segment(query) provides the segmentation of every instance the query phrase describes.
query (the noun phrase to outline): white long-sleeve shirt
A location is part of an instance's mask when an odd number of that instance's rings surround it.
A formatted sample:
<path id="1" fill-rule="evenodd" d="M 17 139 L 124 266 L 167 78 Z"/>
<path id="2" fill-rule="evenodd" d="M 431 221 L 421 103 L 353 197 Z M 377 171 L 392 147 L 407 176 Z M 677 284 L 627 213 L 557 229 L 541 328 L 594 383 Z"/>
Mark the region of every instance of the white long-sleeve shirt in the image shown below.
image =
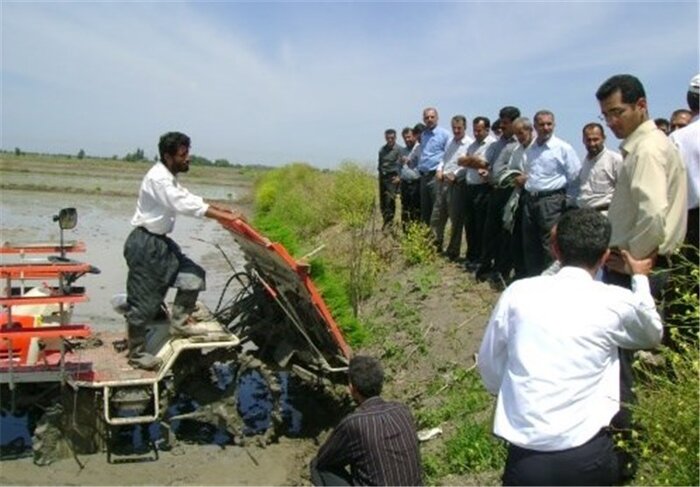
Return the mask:
<path id="1" fill-rule="evenodd" d="M 618 347 L 630 349 L 652 348 L 659 344 L 662 334 L 662 323 L 649 290 L 648 278 L 641 275 L 633 276 L 633 291 L 595 281 L 585 269 L 564 266 L 556 275 L 535 277 L 517 281 L 507 288 L 501 296 L 492 314 L 479 351 L 478 366 L 483 382 L 489 391 L 498 395 L 494 424 L 494 434 L 519 447 L 541 451 L 558 451 L 582 445 L 608 424 L 619 408 L 619 368 Z"/>
<path id="2" fill-rule="evenodd" d="M 136 210 L 131 222 L 132 226 L 140 226 L 152 233 L 162 235 L 169 233 L 173 230 L 177 213 L 200 218 L 204 216 L 209 206 L 202 198 L 191 193 L 187 189 L 180 185 L 176 178 L 163 163 L 156 162 L 144 177 L 140 187 Z"/>

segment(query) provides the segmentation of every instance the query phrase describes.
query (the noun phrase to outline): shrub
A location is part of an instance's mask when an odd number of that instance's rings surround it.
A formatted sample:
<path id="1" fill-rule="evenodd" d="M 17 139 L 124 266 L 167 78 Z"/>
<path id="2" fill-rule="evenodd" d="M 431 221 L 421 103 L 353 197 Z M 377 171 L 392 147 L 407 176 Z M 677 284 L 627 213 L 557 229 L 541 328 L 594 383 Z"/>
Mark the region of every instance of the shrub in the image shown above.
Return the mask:
<path id="1" fill-rule="evenodd" d="M 401 248 L 406 262 L 411 265 L 427 263 L 431 263 L 435 261 L 437 256 L 437 252 L 432 234 L 428 226 L 421 222 L 412 222 L 407 227 L 400 241 Z"/>

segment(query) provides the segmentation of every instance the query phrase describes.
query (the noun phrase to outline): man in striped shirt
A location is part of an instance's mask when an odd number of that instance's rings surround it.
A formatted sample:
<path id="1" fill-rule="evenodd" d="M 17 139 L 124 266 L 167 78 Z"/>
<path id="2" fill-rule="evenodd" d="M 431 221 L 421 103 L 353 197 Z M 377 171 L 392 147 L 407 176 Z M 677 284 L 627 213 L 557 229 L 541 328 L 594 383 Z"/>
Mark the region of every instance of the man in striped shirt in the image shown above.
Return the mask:
<path id="1" fill-rule="evenodd" d="M 384 401 L 380 396 L 383 384 L 383 370 L 379 361 L 371 357 L 358 355 L 352 358 L 349 364 L 349 387 L 351 395 L 358 405 L 357 410 L 344 418 L 332 433 L 310 465 L 312 484 L 317 485 L 422 485 L 422 470 L 415 425 L 409 409 L 403 404 Z M 345 470 L 349 465 L 350 471 Z"/>

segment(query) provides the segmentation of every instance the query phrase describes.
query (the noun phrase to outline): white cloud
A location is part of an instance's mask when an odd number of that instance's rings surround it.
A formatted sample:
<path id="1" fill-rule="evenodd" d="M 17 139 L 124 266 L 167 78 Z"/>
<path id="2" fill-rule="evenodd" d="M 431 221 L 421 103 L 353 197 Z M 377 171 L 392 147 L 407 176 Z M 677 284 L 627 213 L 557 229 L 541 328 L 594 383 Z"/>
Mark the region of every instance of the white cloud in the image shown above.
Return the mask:
<path id="1" fill-rule="evenodd" d="M 672 76 L 688 78 L 697 66 L 678 72 L 689 59 L 697 61 L 697 25 L 688 11 L 697 13 L 697 6 L 667 3 L 663 9 L 656 5 L 589 3 L 344 4 L 284 6 L 272 3 L 263 8 L 248 4 L 147 3 L 35 3 L 6 3 L 2 3 L 3 148 L 18 146 L 38 150 L 124 155 L 138 146 L 153 154 L 157 137 L 166 130 L 181 129 L 193 135 L 194 153 L 239 162 L 281 163 L 304 159 L 318 165 L 331 166 L 346 158 L 373 159 L 386 127 L 417 123 L 423 106 L 437 104 L 444 119 L 454 113 L 495 115 L 501 104 L 518 103 L 526 114 L 544 104 L 573 113 L 572 126 L 595 110 L 592 95 L 597 84 L 611 73 L 626 70 L 651 79 Z"/>

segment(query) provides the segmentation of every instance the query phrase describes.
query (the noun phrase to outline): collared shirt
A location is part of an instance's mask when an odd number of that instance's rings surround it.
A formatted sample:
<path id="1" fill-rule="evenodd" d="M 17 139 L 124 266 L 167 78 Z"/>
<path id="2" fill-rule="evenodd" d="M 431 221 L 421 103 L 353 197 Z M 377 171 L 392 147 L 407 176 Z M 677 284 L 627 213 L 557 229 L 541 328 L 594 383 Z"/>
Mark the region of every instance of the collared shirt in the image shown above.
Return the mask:
<path id="1" fill-rule="evenodd" d="M 438 165 L 436 169 L 443 172 L 445 174 L 453 174 L 456 180 L 464 180 L 466 168 L 458 165 L 458 159 L 467 154 L 467 150 L 473 141 L 471 137 L 465 135 L 464 137 L 458 140 L 453 137 L 450 141 L 445 150 L 442 161 Z"/>
<path id="2" fill-rule="evenodd" d="M 420 143 L 416 142 L 410 150 L 404 147 L 404 156 L 407 157 L 407 163 L 402 164 L 401 173 L 401 179 L 405 181 L 414 181 L 420 179 L 420 174 L 417 170 L 417 168 L 421 152 Z"/>
<path id="3" fill-rule="evenodd" d="M 152 233 L 162 235 L 169 233 L 173 230 L 177 213 L 192 216 L 200 218 L 204 216 L 209 206 L 202 198 L 191 193 L 187 189 L 180 185 L 176 178 L 162 162 L 156 162 L 144 177 L 141 184 L 135 213 L 131 220 L 132 226 L 140 226 Z"/>
<path id="4" fill-rule="evenodd" d="M 525 164 L 527 160 L 527 149 L 532 146 L 535 142 L 535 138 L 532 138 L 529 144 L 525 146 L 519 143 L 511 155 L 508 165 L 508 170 L 516 170 L 524 173 L 525 169 Z"/>
<path id="5" fill-rule="evenodd" d="M 504 291 L 492 313 L 478 354 L 478 367 L 485 386 L 491 393 L 498 394 L 494 423 L 494 434 L 517 446 L 538 451 L 558 451 L 582 445 L 608 424 L 619 409 L 619 366 L 618 347 L 629 349 L 652 348 L 659 344 L 662 336 L 662 323 L 651 294 L 647 277 L 639 274 L 633 277 L 633 291 L 624 288 L 595 281 L 586 270 L 576 267 L 564 267 L 556 275 L 535 277 L 516 281 Z"/>
<path id="6" fill-rule="evenodd" d="M 583 161 L 579 177 L 580 187 L 579 194 L 577 198 L 577 205 L 582 208 L 598 208 L 610 205 L 615 188 L 620 167 L 622 163 L 622 156 L 618 153 L 610 150 L 604 147 L 602 151 L 593 158 L 591 158 L 587 155 Z"/>
<path id="7" fill-rule="evenodd" d="M 378 155 L 378 172 L 383 176 L 398 176 L 401 170 L 401 157 L 404 152 L 403 147 L 395 143 L 392 147 L 385 145 L 380 148 Z"/>
<path id="8" fill-rule="evenodd" d="M 475 156 L 478 157 L 488 164 L 486 157 L 486 154 L 490 146 L 498 140 L 493 135 L 489 134 L 480 143 L 478 140 L 474 140 L 467 149 L 467 155 Z M 487 182 L 478 174 L 478 170 L 474 168 L 468 167 L 466 170 L 466 180 L 467 184 L 481 184 Z"/>
<path id="9" fill-rule="evenodd" d="M 574 184 L 578 178 L 581 167 L 580 161 L 570 144 L 553 135 L 548 140 L 541 144 L 536 141 L 527 149 L 527 160 L 525 164 L 525 170 L 527 177 L 524 187 L 526 191 L 531 192 L 552 191 L 566 188 L 570 196 L 575 196 L 579 188 Z"/>
<path id="10" fill-rule="evenodd" d="M 365 400 L 357 409 L 342 420 L 322 447 L 313 461 L 317 469 L 343 468 L 349 465 L 354 485 L 422 485 L 422 471 L 417 436 L 413 419 L 409 410 L 405 405 L 393 402 L 386 402 L 379 395 Z"/>
<path id="11" fill-rule="evenodd" d="M 513 152 L 519 144 L 517 140 L 514 136 L 508 137 L 503 136 L 490 145 L 486 152 L 486 158 L 489 165 L 489 181 L 493 186 L 497 185 L 501 176 L 508 168 L 508 162 Z"/>
<path id="12" fill-rule="evenodd" d="M 447 145 L 452 137 L 452 134 L 445 129 L 438 126 L 431 130 L 427 129 L 422 132 L 420 141 L 421 145 L 421 156 L 419 162 L 418 169 L 420 173 L 427 173 L 436 170 L 438 165 L 442 160 Z"/>
<path id="13" fill-rule="evenodd" d="M 670 134 L 670 138 L 677 147 L 685 164 L 687 173 L 688 198 L 687 205 L 688 209 L 698 208 L 700 195 L 700 122 L 696 116 L 688 126 L 677 130 Z"/>
<path id="14" fill-rule="evenodd" d="M 664 133 L 657 129 L 653 120 L 647 120 L 625 139 L 621 145 L 621 150 L 624 159 L 619 173 L 616 189 L 611 202 L 608 217 L 612 226 L 610 246 L 617 246 L 627 250 L 637 259 L 645 257 L 657 249 L 660 255 L 670 255 L 682 241 L 685 235 L 687 214 L 687 184 L 685 167 L 676 148 Z"/>

